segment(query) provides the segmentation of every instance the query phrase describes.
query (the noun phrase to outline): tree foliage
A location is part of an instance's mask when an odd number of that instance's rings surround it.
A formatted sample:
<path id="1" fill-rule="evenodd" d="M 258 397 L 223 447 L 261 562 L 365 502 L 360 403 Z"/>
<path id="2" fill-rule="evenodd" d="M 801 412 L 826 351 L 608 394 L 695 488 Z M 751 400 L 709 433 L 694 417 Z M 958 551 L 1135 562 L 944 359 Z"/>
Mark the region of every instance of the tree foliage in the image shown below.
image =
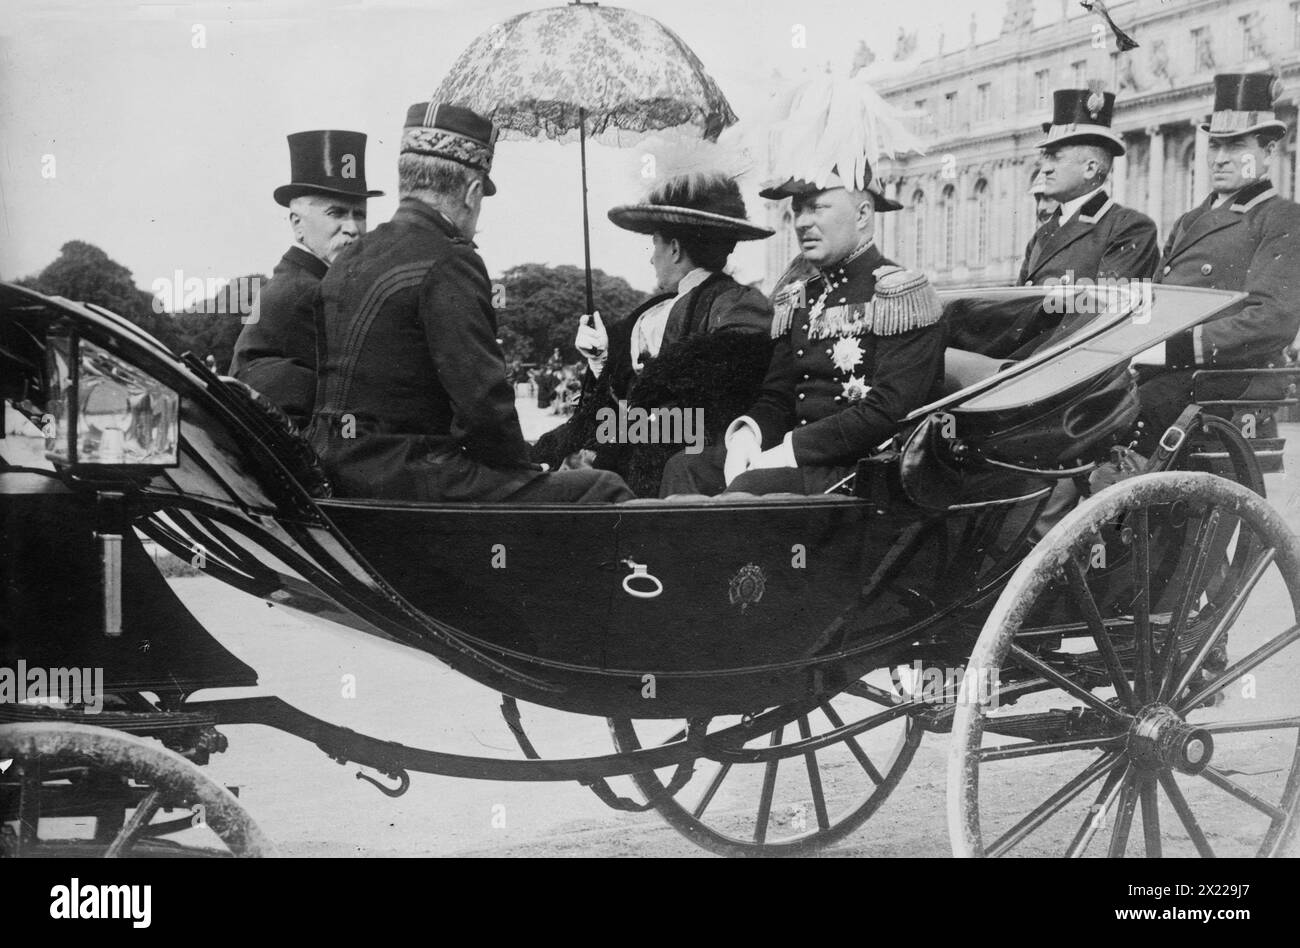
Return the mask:
<path id="1" fill-rule="evenodd" d="M 584 268 L 566 265 L 554 267 L 539 264 L 523 264 L 505 271 L 499 283 L 504 289 L 504 298 L 497 307 L 499 335 L 508 360 L 523 362 L 545 362 L 557 348 L 564 362 L 573 362 L 580 358 L 573 344 L 579 318 L 586 310 Z M 596 270 L 592 274 L 594 304 L 607 327 L 622 319 L 646 298 L 646 294 L 631 287 L 624 279 Z"/>

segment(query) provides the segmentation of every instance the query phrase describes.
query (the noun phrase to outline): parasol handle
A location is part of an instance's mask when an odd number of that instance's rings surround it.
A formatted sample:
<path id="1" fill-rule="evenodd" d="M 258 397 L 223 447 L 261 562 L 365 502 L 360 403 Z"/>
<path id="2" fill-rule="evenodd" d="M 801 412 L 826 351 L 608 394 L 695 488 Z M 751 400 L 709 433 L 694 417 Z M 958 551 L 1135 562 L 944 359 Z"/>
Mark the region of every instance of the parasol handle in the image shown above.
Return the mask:
<path id="1" fill-rule="evenodd" d="M 582 191 L 583 226 L 585 272 L 586 312 L 590 313 L 594 312 L 594 306 L 589 229 L 587 171 L 585 140 L 585 122 L 586 110 L 580 107 L 579 112 L 580 149 L 581 157 Z"/>

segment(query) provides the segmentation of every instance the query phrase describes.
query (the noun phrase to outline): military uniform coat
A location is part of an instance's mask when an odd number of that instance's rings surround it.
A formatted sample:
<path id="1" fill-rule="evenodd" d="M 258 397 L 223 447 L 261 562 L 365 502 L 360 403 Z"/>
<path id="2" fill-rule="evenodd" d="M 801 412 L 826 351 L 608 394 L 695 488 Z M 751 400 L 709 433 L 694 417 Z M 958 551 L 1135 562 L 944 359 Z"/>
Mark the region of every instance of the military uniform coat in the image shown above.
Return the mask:
<path id="1" fill-rule="evenodd" d="M 394 217 L 344 250 L 322 283 L 318 325 L 320 352 L 319 399 L 310 437 L 340 495 L 432 501 L 501 500 L 541 473 L 531 467 L 500 348 L 488 274 L 474 247 L 446 217 L 417 199 L 403 199 Z"/>
<path id="2" fill-rule="evenodd" d="M 304 428 L 311 418 L 316 392 L 316 349 L 313 311 L 316 293 L 329 267 L 324 261 L 299 246 L 292 246 L 274 269 L 271 280 L 261 288 L 254 314 L 242 329 L 235 345 L 230 371 L 234 377 L 249 385 L 284 410 L 297 425 Z"/>
<path id="3" fill-rule="evenodd" d="M 1166 246 L 1156 282 L 1248 292 L 1248 299 L 1166 343 L 1166 364 L 1171 368 L 1261 367 L 1283 362 L 1283 351 L 1300 333 L 1300 205 L 1282 198 L 1266 178 L 1245 187 L 1217 208 L 1211 207 L 1214 195 L 1179 219 Z"/>
<path id="4" fill-rule="evenodd" d="M 1018 281 L 1019 285 L 1042 285 L 1048 281 L 1061 282 L 1086 278 L 1090 280 L 1153 278 L 1159 259 L 1159 248 L 1156 225 L 1150 218 L 1132 209 L 1119 205 L 1102 190 L 1084 203 L 1068 221 L 1058 227 L 1055 219 L 1039 228 L 1027 246 Z"/>
<path id="5" fill-rule="evenodd" d="M 853 464 L 897 431 L 902 418 L 940 395 L 945 340 L 938 299 L 923 275 L 896 266 L 871 245 L 859 256 L 836 269 L 787 286 L 775 299 L 774 333 L 779 333 L 761 393 L 747 414 L 761 428 L 763 448 L 776 447 L 791 430 L 794 459 L 799 466 L 831 466 Z M 817 312 L 829 279 L 833 286 Z"/>

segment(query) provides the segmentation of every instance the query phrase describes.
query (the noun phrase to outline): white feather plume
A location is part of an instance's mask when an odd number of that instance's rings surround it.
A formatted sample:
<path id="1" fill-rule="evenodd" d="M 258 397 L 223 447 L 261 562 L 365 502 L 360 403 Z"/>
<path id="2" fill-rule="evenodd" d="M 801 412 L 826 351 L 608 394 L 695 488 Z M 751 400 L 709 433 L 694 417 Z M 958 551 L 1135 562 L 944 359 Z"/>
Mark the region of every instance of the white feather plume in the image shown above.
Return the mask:
<path id="1" fill-rule="evenodd" d="M 722 133 L 716 143 L 681 135 L 657 135 L 642 141 L 631 151 L 627 168 L 631 193 L 644 197 L 670 179 L 686 175 L 703 186 L 711 178 L 722 177 L 738 179 L 753 167 L 754 161 L 738 130 L 733 126 Z"/>
<path id="2" fill-rule="evenodd" d="M 879 169 L 881 157 L 893 158 L 907 152 L 923 153 L 921 142 L 906 126 L 905 120 L 920 114 L 900 109 L 884 100 L 860 74 L 854 77 L 818 76 L 778 93 L 773 99 L 769 115 L 772 172 L 777 179 L 796 178 L 823 185 L 835 174 L 858 190 L 870 185 L 870 176 Z"/>

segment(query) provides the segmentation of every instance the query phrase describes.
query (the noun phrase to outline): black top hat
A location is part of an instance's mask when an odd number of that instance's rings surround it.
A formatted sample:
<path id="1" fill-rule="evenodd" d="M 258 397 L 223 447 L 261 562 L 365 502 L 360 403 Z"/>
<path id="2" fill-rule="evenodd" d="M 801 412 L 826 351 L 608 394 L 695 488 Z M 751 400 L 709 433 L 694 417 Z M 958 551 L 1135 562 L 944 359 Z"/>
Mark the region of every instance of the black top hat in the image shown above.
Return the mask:
<path id="1" fill-rule="evenodd" d="M 1201 124 L 1200 129 L 1213 137 L 1228 137 L 1261 131 L 1270 127 L 1284 133 L 1289 129 L 1285 122 L 1277 119 L 1273 107 L 1276 89 L 1276 77 L 1269 73 L 1218 74 L 1214 77 L 1215 101 L 1210 122 Z"/>
<path id="2" fill-rule="evenodd" d="M 489 177 L 494 155 L 494 148 L 499 132 L 491 121 L 462 106 L 431 101 L 412 105 L 408 109 L 400 151 L 404 154 L 421 154 L 453 161 L 482 172 L 484 176 L 484 195 L 490 196 L 496 193 L 496 187 Z"/>
<path id="3" fill-rule="evenodd" d="M 772 200 L 776 200 L 838 188 L 847 188 L 851 186 L 840 178 L 836 169 L 825 184 L 820 186 L 813 182 L 798 178 L 792 178 L 769 184 L 760 191 L 760 196 Z M 876 212 L 887 212 L 900 210 L 903 205 L 885 196 L 883 185 L 879 180 L 872 180 L 869 166 L 867 172 L 868 184 L 865 190 L 873 196 Z"/>
<path id="4" fill-rule="evenodd" d="M 292 199 L 304 194 L 321 193 L 364 198 L 380 196 L 385 192 L 367 189 L 365 178 L 365 148 L 367 136 L 363 133 L 343 130 L 314 130 L 288 134 L 291 162 L 291 182 L 275 189 L 273 195 L 275 202 L 287 207 Z"/>
<path id="5" fill-rule="evenodd" d="M 1056 90 L 1053 94 L 1053 117 L 1051 123 L 1043 123 L 1043 131 L 1048 133 L 1048 138 L 1037 143 L 1038 148 L 1052 148 L 1067 144 L 1091 143 L 1100 145 L 1116 156 L 1124 155 L 1126 150 L 1121 139 L 1111 128 L 1115 97 L 1113 93 L 1089 89 Z"/>
<path id="6" fill-rule="evenodd" d="M 616 206 L 608 212 L 609 219 L 621 228 L 643 234 L 670 232 L 689 233 L 706 239 L 729 240 L 755 240 L 771 236 L 775 231 L 749 222 L 741 193 L 734 179 L 720 173 L 701 173 L 674 176 L 655 188 L 642 204 Z"/>

